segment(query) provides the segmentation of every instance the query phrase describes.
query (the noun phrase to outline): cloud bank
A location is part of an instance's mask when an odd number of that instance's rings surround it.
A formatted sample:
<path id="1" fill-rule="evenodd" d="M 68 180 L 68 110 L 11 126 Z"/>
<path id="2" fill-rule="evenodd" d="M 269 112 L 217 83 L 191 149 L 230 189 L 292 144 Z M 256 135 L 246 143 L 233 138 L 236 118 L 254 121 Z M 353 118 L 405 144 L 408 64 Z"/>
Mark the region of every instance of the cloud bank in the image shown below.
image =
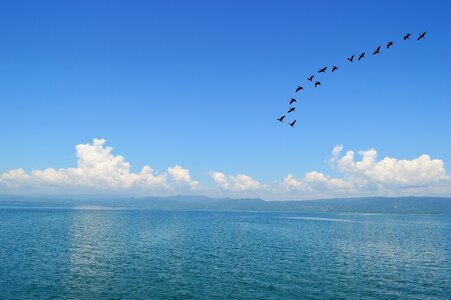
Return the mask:
<path id="1" fill-rule="evenodd" d="M 227 196 L 250 196 L 277 199 L 300 199 L 333 197 L 366 196 L 438 195 L 451 196 L 451 178 L 446 172 L 444 162 L 439 159 L 432 159 L 427 153 L 411 160 L 386 157 L 378 160 L 376 149 L 355 152 L 350 150 L 343 153 L 344 148 L 341 144 L 333 147 L 329 163 L 338 176 L 333 177 L 317 171 L 310 171 L 299 177 L 289 174 L 280 181 L 270 184 L 265 184 L 245 174 L 227 175 L 219 171 L 212 171 L 208 173 L 213 182 L 212 186 L 206 186 L 191 178 L 189 170 L 179 165 L 174 165 L 159 173 L 146 164 L 140 172 L 132 173 L 130 164 L 122 155 L 113 155 L 113 148 L 106 145 L 106 139 L 94 139 L 92 143 L 80 144 L 75 147 L 78 160 L 76 167 L 70 168 L 35 170 L 28 172 L 21 168 L 13 169 L 0 174 L 0 192 L 84 193 L 88 192 L 115 193 L 133 193 L 151 195 L 182 193 L 190 193 Z"/>
<path id="2" fill-rule="evenodd" d="M 389 196 L 412 195 L 451 195 L 451 177 L 447 175 L 443 161 L 439 159 L 433 159 L 428 155 L 424 154 L 412 160 L 390 158 L 385 156 L 382 160 L 377 161 L 377 151 L 373 149 L 357 152 L 348 150 L 342 157 L 343 146 L 339 145 L 333 148 L 330 162 L 337 172 L 343 176 L 339 178 L 332 178 L 322 173 L 314 171 L 306 174 L 303 178 L 297 179 L 291 174 L 284 178 L 283 183 L 288 190 L 295 190 L 309 193 L 337 195 L 384 195 Z"/>
<path id="3" fill-rule="evenodd" d="M 27 174 L 22 168 L 11 170 L 0 175 L 0 183 L 12 189 L 23 188 L 25 189 L 52 190 L 64 192 L 73 190 L 88 191 L 107 191 L 112 192 L 125 191 L 133 189 L 156 190 L 167 190 L 172 187 L 176 187 L 180 190 L 195 190 L 200 184 L 196 181 L 192 180 L 188 170 L 178 165 L 169 168 L 161 174 L 157 173 L 148 165 L 144 166 L 139 173 L 132 173 L 130 163 L 126 162 L 124 157 L 119 155 L 113 155 L 113 148 L 105 146 L 107 140 L 103 139 L 94 139 L 91 144 L 82 144 L 75 146 L 76 154 L 78 158 L 77 167 L 73 168 L 62 168 L 60 169 L 48 168 L 44 170 L 34 170 Z"/>

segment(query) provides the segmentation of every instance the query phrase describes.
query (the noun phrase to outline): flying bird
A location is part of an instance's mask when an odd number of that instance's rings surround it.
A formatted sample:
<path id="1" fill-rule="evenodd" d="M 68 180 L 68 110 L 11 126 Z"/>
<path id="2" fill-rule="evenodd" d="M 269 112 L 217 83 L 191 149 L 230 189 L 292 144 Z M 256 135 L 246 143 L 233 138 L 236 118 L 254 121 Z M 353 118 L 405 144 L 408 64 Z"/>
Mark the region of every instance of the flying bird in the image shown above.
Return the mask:
<path id="1" fill-rule="evenodd" d="M 304 88 L 301 86 L 297 86 L 297 88 L 295 92 L 297 93 L 299 90 L 303 90 Z"/>
<path id="2" fill-rule="evenodd" d="M 277 120 L 283 123 L 283 119 L 285 118 L 285 115 L 284 115 L 279 118 Z"/>
<path id="3" fill-rule="evenodd" d="M 393 41 L 391 41 L 387 43 L 387 48 L 391 48 L 389 47 L 393 46 L 394 42 L 393 44 Z"/>
<path id="4" fill-rule="evenodd" d="M 364 51 L 363 54 L 362 52 L 358 58 L 358 60 L 361 60 L 363 57 L 364 59 L 365 53 Z"/>
<path id="5" fill-rule="evenodd" d="M 427 32 L 423 32 L 417 39 L 418 40 L 423 39 L 425 36 Z"/>
<path id="6" fill-rule="evenodd" d="M 307 80 L 312 81 L 314 77 L 314 75 L 313 75 L 308 78 L 307 79 Z"/>
<path id="7" fill-rule="evenodd" d="M 289 104 L 291 105 L 292 103 L 297 102 L 296 99 L 292 98 L 291 99 L 291 100 Z"/>
<path id="8" fill-rule="evenodd" d="M 327 66 L 321 69 L 319 69 L 318 73 L 325 73 L 327 68 Z"/>
<path id="9" fill-rule="evenodd" d="M 294 111 L 295 111 L 296 107 L 293 107 L 289 109 L 288 113 L 290 113 Z"/>
<path id="10" fill-rule="evenodd" d="M 402 38 L 405 40 L 410 39 L 411 34 L 409 33 L 407 34 Z"/>
<path id="11" fill-rule="evenodd" d="M 289 123 L 290 126 L 294 128 L 294 126 L 296 122 L 296 120 L 295 120 L 291 123 Z"/>
<path id="12" fill-rule="evenodd" d="M 371 55 L 380 54 L 380 52 L 381 46 L 377 46 L 379 47 L 372 53 L 373 54 Z"/>
<path id="13" fill-rule="evenodd" d="M 350 62 L 354 62 L 353 61 L 355 55 L 350 56 L 352 57 L 347 58 Z"/>
<path id="14" fill-rule="evenodd" d="M 314 87 L 315 85 L 315 88 L 320 85 L 322 84 L 318 81 L 316 81 Z"/>
<path id="15" fill-rule="evenodd" d="M 340 70 L 337 68 L 339 67 L 333 66 L 332 71 L 333 72 L 336 70 Z"/>

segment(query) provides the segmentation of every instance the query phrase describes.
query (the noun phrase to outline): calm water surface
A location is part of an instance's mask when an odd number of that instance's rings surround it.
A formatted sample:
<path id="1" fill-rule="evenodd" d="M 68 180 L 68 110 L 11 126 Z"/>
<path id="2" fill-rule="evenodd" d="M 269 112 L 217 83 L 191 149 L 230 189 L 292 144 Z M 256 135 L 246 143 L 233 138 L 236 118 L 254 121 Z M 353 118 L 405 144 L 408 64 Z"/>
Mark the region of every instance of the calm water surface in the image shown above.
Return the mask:
<path id="1" fill-rule="evenodd" d="M 0 208 L 0 299 L 254 299 L 330 299 L 334 298 L 359 299 L 451 299 L 451 215 L 411 215 L 389 214 L 213 212 L 177 212 L 134 210 L 76 210 L 62 209 Z"/>

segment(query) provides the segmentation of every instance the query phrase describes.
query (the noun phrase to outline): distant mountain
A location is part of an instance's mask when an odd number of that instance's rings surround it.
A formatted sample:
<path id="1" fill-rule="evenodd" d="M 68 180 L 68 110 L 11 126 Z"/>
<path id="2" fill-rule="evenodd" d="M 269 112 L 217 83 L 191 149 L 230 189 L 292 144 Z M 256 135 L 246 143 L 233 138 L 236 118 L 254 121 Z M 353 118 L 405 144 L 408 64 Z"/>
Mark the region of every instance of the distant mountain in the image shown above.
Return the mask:
<path id="1" fill-rule="evenodd" d="M 265 201 L 261 199 L 245 199 L 213 198 L 202 196 L 145 197 L 140 198 L 128 197 L 91 197 L 78 198 L 62 197 L 35 197 L 0 195 L 0 206 L 57 207 L 98 207 L 163 210 L 208 210 L 231 211 L 235 210 L 244 211 L 298 211 L 321 212 L 349 212 L 400 213 L 422 213 L 435 214 L 440 213 L 451 214 L 451 198 L 439 197 L 397 197 L 393 198 L 383 197 L 343 198 L 319 200 L 291 201 Z"/>

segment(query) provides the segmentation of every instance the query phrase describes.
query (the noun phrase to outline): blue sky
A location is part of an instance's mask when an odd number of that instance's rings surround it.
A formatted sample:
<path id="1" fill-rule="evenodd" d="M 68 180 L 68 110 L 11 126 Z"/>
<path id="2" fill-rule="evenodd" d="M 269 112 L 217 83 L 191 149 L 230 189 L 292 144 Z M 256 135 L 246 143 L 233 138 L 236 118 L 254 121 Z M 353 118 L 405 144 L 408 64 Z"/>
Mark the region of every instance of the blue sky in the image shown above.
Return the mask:
<path id="1" fill-rule="evenodd" d="M 308 172 L 317 171 L 332 177 L 344 175 L 330 164 L 331 150 L 337 145 L 344 145 L 343 152 L 376 149 L 380 160 L 386 156 L 402 160 L 413 160 L 424 154 L 442 161 L 445 167 L 451 165 L 451 103 L 451 59 L 451 4 L 447 1 L 378 1 L 373 3 L 357 1 L 131 1 L 3 1 L 0 5 L 0 28 L 2 40 L 0 51 L 0 139 L 0 172 L 21 168 L 26 171 L 74 167 L 78 164 L 74 145 L 91 143 L 94 138 L 102 138 L 131 164 L 131 172 L 139 172 L 145 164 L 160 172 L 176 164 L 188 169 L 191 177 L 208 186 L 213 183 L 210 172 L 215 171 L 230 175 L 245 174 L 262 183 L 280 182 L 288 173 L 301 178 Z M 337 65 L 341 70 L 321 76 L 321 88 L 309 88 L 298 98 L 295 129 L 274 120 L 286 112 L 296 84 L 309 85 L 305 78 L 324 66 Z M 349 64 L 345 58 L 364 51 L 368 53 L 383 44 L 382 55 Z M 417 42 L 416 38 L 423 30 L 428 32 L 425 40 Z M 403 42 L 401 37 L 408 32 L 413 34 L 413 40 Z M 390 39 L 396 43 L 392 49 L 386 50 L 385 45 Z"/>

